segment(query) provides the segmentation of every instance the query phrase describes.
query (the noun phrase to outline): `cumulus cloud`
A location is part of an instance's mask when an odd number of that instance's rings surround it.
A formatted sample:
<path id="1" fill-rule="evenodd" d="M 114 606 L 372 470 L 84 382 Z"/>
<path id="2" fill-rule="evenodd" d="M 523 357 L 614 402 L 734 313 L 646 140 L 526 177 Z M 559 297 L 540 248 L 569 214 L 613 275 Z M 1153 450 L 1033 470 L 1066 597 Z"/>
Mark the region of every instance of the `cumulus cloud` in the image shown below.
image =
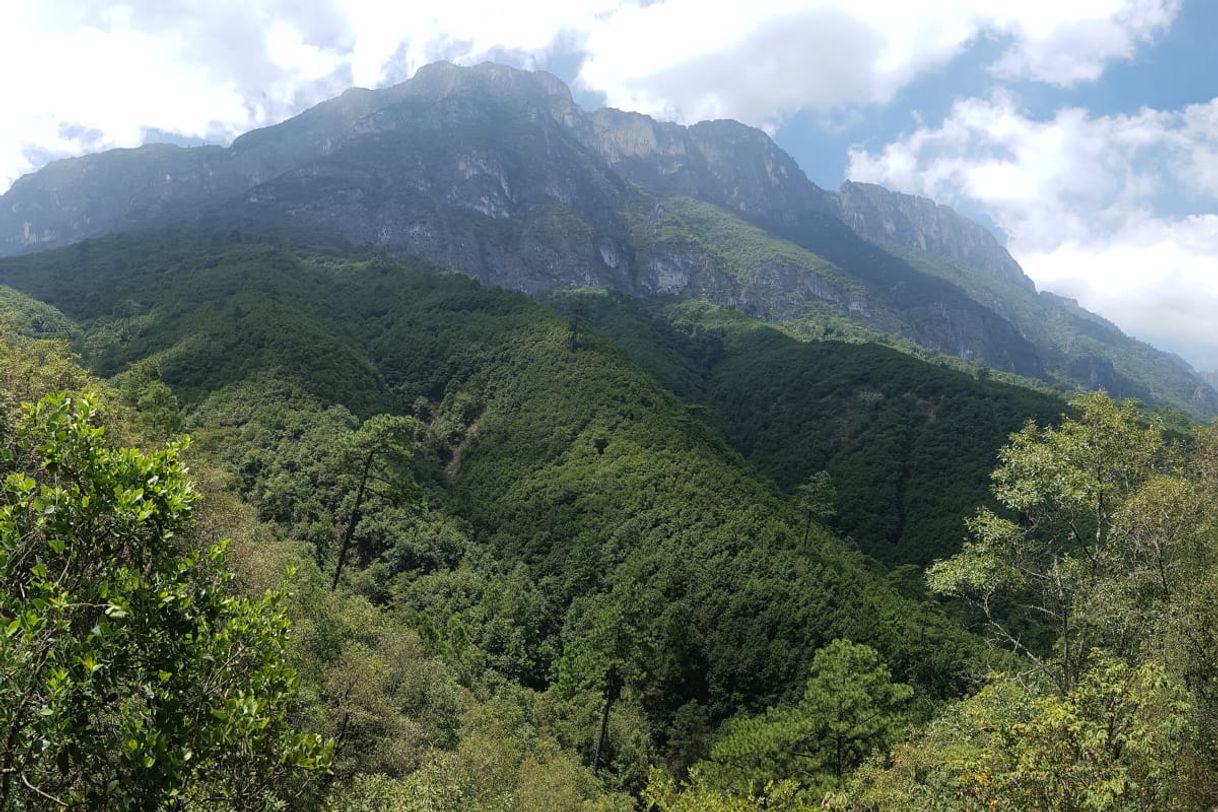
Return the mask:
<path id="1" fill-rule="evenodd" d="M 1164 348 L 1178 352 L 1201 370 L 1218 369 L 1218 327 L 1214 324 L 1218 306 L 1218 216 L 1207 214 L 1171 219 L 1144 216 L 1115 237 L 1064 243 L 1052 249 L 1030 250 L 1019 257 L 1042 285 L 1078 300 L 1092 311 L 1101 313 L 1131 333 Z"/>
<path id="2" fill-rule="evenodd" d="M 1204 368 L 1218 367 L 1218 215 L 1212 213 L 1218 206 L 1218 100 L 1171 111 L 1144 109 L 1132 115 L 1092 116 L 1082 109 L 1063 109 L 1044 121 L 1028 116 L 1010 95 L 960 101 L 938 128 L 920 128 L 877 151 L 852 150 L 849 176 L 948 202 L 965 203 L 984 210 L 1007 236 L 1009 249 L 1039 286 L 1069 295 L 1136 334 L 1177 350 Z M 1191 211 L 1164 215 L 1187 202 Z"/>
<path id="3" fill-rule="evenodd" d="M 997 0 L 923 0 L 917 3 L 894 3 L 889 0 L 753 0 L 747 3 L 709 3 L 704 0 L 668 0 L 641 7 L 628 7 L 602 19 L 588 34 L 580 81 L 588 88 L 604 94 L 609 105 L 687 121 L 726 116 L 760 125 L 773 124 L 795 110 L 885 103 L 912 80 L 948 62 L 981 37 L 1003 42 L 1007 48 L 993 67 L 994 74 L 1066 85 L 1097 78 L 1109 61 L 1131 57 L 1137 45 L 1169 26 L 1178 9 L 1178 0 L 1027 0 L 1018 4 Z"/>
<path id="4" fill-rule="evenodd" d="M 617 9 L 617 0 L 537 0 L 530 10 L 492 0 L 426 0 L 388 3 L 377 0 L 217 0 L 204 4 L 182 0 L 128 0 L 122 3 L 44 0 L 6 5 L 4 26 L 0 26 L 0 101 L 5 123 L 0 130 L 0 192 L 18 176 L 54 158 L 107 148 L 137 146 L 152 131 L 223 142 L 251 128 L 276 122 L 350 86 L 376 86 L 405 79 L 422 64 L 444 58 L 469 63 L 500 54 L 525 66 L 596 24 L 597 15 Z"/>
<path id="5" fill-rule="evenodd" d="M 171 2 L 148 3 L 146 8 L 48 2 L 9 5 L 0 37 L 0 108 L 4 109 L 5 125 L 0 131 L 0 189 L 47 158 L 141 143 L 149 129 L 199 138 L 222 140 L 294 110 L 299 102 L 309 100 L 293 77 L 301 73 L 317 79 L 326 57 L 307 48 L 299 31 L 287 22 L 275 22 L 274 9 L 220 2 L 211 16 L 195 16 Z M 268 55 L 268 44 L 273 48 L 275 60 Z"/>
<path id="6" fill-rule="evenodd" d="M 726 116 L 769 127 L 800 109 L 830 110 L 885 102 L 916 77 L 943 65 L 979 38 L 995 38 L 1007 49 L 994 67 L 995 74 L 1068 84 L 1096 77 L 1110 60 L 1130 57 L 1137 45 L 1170 24 L 1179 0 L 925 0 L 914 4 L 884 0 L 753 0 L 747 4 L 696 0 L 542 0 L 514 4 L 493 0 L 216 0 L 205 4 L 184 0 L 44 0 L 9 5 L 0 35 L 0 104 L 6 123 L 0 130 L 0 189 L 49 158 L 109 147 L 138 145 L 151 131 L 222 141 L 250 128 L 278 121 L 349 85 L 375 86 L 405 79 L 423 64 L 440 58 L 466 63 L 494 57 L 530 67 L 558 50 L 581 59 L 579 82 L 614 105 L 679 120 Z"/>
<path id="7" fill-rule="evenodd" d="M 1075 0 L 1057 4 L 1057 13 L 1017 14 L 1004 21 L 1005 27 L 1015 35 L 1015 43 L 991 68 L 996 75 L 1026 78 L 1066 86 L 1099 78 L 1108 61 L 1132 58 L 1138 45 L 1149 41 L 1171 23 L 1179 9 L 1179 0 L 1140 2 L 1124 2 L 1120 0 Z"/>

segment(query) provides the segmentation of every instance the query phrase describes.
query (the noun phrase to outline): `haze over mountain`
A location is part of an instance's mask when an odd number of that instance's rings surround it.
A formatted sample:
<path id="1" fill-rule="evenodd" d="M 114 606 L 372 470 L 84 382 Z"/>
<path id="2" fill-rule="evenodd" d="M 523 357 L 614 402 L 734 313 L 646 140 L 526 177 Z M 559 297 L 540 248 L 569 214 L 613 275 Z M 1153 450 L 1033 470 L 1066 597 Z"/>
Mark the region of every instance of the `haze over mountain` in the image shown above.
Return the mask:
<path id="1" fill-rule="evenodd" d="M 155 145 L 60 161 L 21 179 L 0 200 L 0 252 L 12 256 L 118 230 L 180 223 L 211 230 L 243 229 L 373 246 L 393 256 L 422 258 L 497 286 L 534 293 L 560 287 L 599 286 L 645 297 L 696 297 L 744 309 L 771 321 L 793 322 L 808 318 L 819 308 L 927 348 L 1068 387 L 1100 388 L 1208 416 L 1218 410 L 1218 394 L 1183 362 L 1126 337 L 1111 324 L 1035 287 L 987 230 L 930 201 L 849 182 L 837 194 L 817 187 L 762 131 L 730 121 L 704 122 L 688 127 L 609 109 L 584 112 L 557 77 L 488 63 L 470 69 L 437 62 L 402 84 L 380 90 L 351 90 L 281 124 L 243 135 L 228 148 Z"/>

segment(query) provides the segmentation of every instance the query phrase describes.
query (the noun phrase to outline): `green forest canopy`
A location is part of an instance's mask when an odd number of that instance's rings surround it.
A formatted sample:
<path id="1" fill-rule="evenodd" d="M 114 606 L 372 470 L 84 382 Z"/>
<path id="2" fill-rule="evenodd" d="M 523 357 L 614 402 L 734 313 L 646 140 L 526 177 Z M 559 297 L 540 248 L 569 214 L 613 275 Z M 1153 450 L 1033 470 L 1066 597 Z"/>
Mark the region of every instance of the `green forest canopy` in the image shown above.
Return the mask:
<path id="1" fill-rule="evenodd" d="M 0 281 L 45 303 L 10 294 L 7 307 L 40 317 L 10 322 L 2 346 L 7 506 L 47 500 L 37 470 L 80 471 L 67 497 L 117 529 L 132 520 L 155 565 L 124 589 L 165 573 L 168 594 L 214 582 L 188 622 L 240 623 L 258 657 L 229 684 L 267 714 L 254 732 L 218 725 L 281 760 L 239 775 L 207 755 L 225 741 L 198 727 L 190 744 L 154 708 L 205 702 L 206 669 L 175 665 L 169 699 L 130 704 L 130 685 L 89 695 L 89 680 L 155 637 L 92 641 L 86 624 L 63 621 L 57 639 L 78 697 L 48 722 L 0 717 L 26 744 L 8 751 L 43 766 L 7 791 L 17 809 L 57 797 L 121 797 L 131 769 L 157 772 L 136 804 L 188 804 L 252 780 L 267 801 L 343 808 L 705 809 L 792 808 L 1203 808 L 1214 803 L 1212 671 L 1200 653 L 1212 649 L 1214 434 L 1170 435 L 1135 409 L 1095 396 L 1067 406 L 1043 394 L 939 367 L 877 346 L 799 340 L 732 312 L 697 304 L 650 308 L 587 291 L 544 305 L 465 280 L 371 258 L 312 253 L 265 244 L 156 235 L 114 238 L 0 264 Z M 125 465 L 157 477 L 139 496 L 94 497 L 78 482 L 118 475 Z M 9 633 L 0 668 L 19 668 L 26 610 L 0 606 Z M 187 512 L 143 513 L 142 498 L 198 490 L 206 497 Z M 44 557 L 82 548 L 69 512 Z M 51 464 L 77 433 L 88 450 L 74 470 Z M 855 717 L 829 708 L 837 685 L 857 686 Z M 146 732 L 129 752 L 102 745 L 134 724 Z M 932 562 L 931 593 L 899 565 Z M 45 696 L 58 673 L 26 670 Z M 11 522 L 5 545 L 38 539 Z M 194 439 L 188 450 L 164 450 L 181 429 Z M 190 486 L 173 454 L 187 455 Z"/>

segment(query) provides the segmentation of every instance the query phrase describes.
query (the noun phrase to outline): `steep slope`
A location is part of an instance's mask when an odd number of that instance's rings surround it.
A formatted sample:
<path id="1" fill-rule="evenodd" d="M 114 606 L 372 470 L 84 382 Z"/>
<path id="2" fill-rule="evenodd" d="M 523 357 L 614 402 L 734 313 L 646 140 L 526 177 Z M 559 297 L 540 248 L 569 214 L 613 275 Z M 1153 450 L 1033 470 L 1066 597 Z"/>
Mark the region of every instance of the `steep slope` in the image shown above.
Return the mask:
<path id="1" fill-rule="evenodd" d="M 1041 394 L 941 368 L 881 347 L 825 341 L 804 343 L 744 315 L 703 303 L 650 307 L 630 297 L 574 292 L 545 299 L 561 312 L 604 335 L 661 384 L 687 401 L 706 405 L 711 422 L 734 448 L 786 492 L 818 470 L 827 469 L 841 485 L 837 528 L 873 556 L 891 562 L 923 563 L 953 551 L 962 537 L 962 519 L 987 498 L 987 474 L 999 445 L 1027 419 L 1050 420 L 1062 410 L 1061 401 Z M 352 308 L 367 292 L 345 288 L 343 274 L 324 274 L 284 253 L 259 254 L 227 240 L 198 241 L 167 237 L 118 237 L 0 263 L 0 278 L 89 321 L 84 346 L 86 360 L 103 375 L 114 375 L 136 359 L 152 356 L 183 399 L 191 403 L 262 370 L 280 368 L 315 398 L 338 399 L 360 415 L 410 406 L 416 397 L 440 398 L 454 369 L 442 364 L 437 372 L 414 367 L 410 386 L 386 374 L 384 335 L 370 345 L 377 321 Z M 427 340 L 432 354 L 456 353 L 443 345 L 448 327 Z M 332 260 L 336 267 L 371 268 L 367 261 Z M 728 233 L 722 248 L 748 246 Z"/>
<path id="2" fill-rule="evenodd" d="M 243 409 L 215 405 L 226 398 L 249 403 L 288 389 L 325 406 L 339 403 L 360 415 L 411 408 L 433 426 L 430 494 L 469 524 L 469 534 L 504 573 L 522 567 L 541 592 L 512 616 L 512 626 L 531 630 L 525 653 L 496 649 L 514 642 L 489 640 L 490 652 L 524 665 L 523 680 L 544 684 L 563 641 L 580 633 L 597 596 L 608 592 L 637 603 L 654 656 L 643 695 L 648 712 L 663 722 L 691 701 L 719 720 L 741 706 L 764 707 L 799 682 L 815 648 L 840 635 L 880 648 L 897 673 L 938 693 L 954 691 L 960 668 L 980 652 L 939 613 L 902 599 L 860 559 L 820 528 L 802 545 L 800 515 L 704 424 L 691 425 L 684 404 L 604 338 L 571 325 L 518 294 L 487 289 L 460 277 L 428 274 L 376 259 L 354 260 L 244 242 L 118 237 L 0 263 L 0 280 L 46 300 L 81 322 L 84 360 L 106 375 L 119 372 L 135 361 L 151 357 L 183 400 L 200 435 L 240 429 Z M 402 551 L 392 551 L 366 563 L 410 593 L 420 573 L 410 571 Z"/>
<path id="3" fill-rule="evenodd" d="M 874 345 L 821 341 L 803 342 L 745 315 L 700 301 L 653 308 L 626 298 L 572 290 L 546 299 L 557 309 L 594 327 L 624 349 L 633 361 L 686 400 L 706 407 L 710 420 L 736 450 L 788 493 L 818 471 L 829 471 L 837 487 L 837 516 L 830 524 L 868 554 L 892 564 L 924 564 L 955 551 L 964 536 L 963 521 L 977 505 L 990 503 L 989 476 L 999 447 L 1030 418 L 1042 423 L 1055 421 L 1065 407 L 1058 398 L 917 361 L 898 351 Z"/>
<path id="4" fill-rule="evenodd" d="M 878 185 L 847 181 L 839 189 L 836 199 L 841 219 L 858 234 L 875 242 L 892 244 L 931 256 L 943 258 L 1021 289 L 1034 290 L 1034 285 L 1011 256 L 986 228 L 929 199 L 892 192 Z"/>
<path id="5" fill-rule="evenodd" d="M 929 199 L 895 193 L 876 185 L 846 182 L 837 195 L 843 219 L 855 232 L 900 256 L 925 273 L 950 281 L 979 303 L 1008 319 L 1035 347 L 1049 378 L 1062 385 L 1105 390 L 1117 397 L 1134 397 L 1153 403 L 1170 404 L 1196 415 L 1211 415 L 1218 411 L 1218 392 L 1181 359 L 1124 335 L 1116 326 L 1080 307 L 1076 302 L 1047 292 L 1037 293 L 1033 283 L 989 231 Z"/>
<path id="6" fill-rule="evenodd" d="M 5 286 L 0 286 L 0 331 L 12 331 L 16 334 L 37 339 L 48 339 L 71 340 L 79 337 L 80 332 L 77 325 L 55 308 Z"/>
<path id="7" fill-rule="evenodd" d="M 134 149 L 120 149 L 53 162 L 37 172 L 18 179 L 3 197 L 4 205 L 0 207 L 0 255 L 12 255 L 61 246 L 91 236 L 175 220 L 194 221 L 209 207 L 227 200 L 302 163 L 326 155 L 354 122 L 384 102 L 389 92 L 353 89 L 278 125 L 251 132 L 235 140 L 229 149 L 212 146 L 186 148 L 165 144 L 152 144 Z"/>
<path id="8" fill-rule="evenodd" d="M 376 91 L 353 90 L 274 127 L 246 134 L 227 149 L 150 147 L 60 162 L 21 180 L 0 201 L 0 253 L 20 253 L 110 231 L 175 222 L 218 233 L 257 231 L 336 244 L 352 243 L 453 268 L 490 284 L 531 293 L 572 286 L 596 286 L 640 296 L 703 297 L 774 320 L 797 318 L 803 305 L 827 305 L 838 313 L 929 348 L 1018 374 L 1089 386 L 1106 371 L 1092 362 L 1058 363 L 1053 344 L 1038 343 L 1003 288 L 978 296 L 976 277 L 992 277 L 1022 296 L 1033 295 L 1025 280 L 979 226 L 964 229 L 933 206 L 889 234 L 895 209 L 882 195 L 846 188 L 839 196 L 817 188 L 764 133 L 727 120 L 682 127 L 619 111 L 583 112 L 558 78 L 489 64 L 466 69 L 438 62 L 401 85 Z M 1190 397 L 1183 393 L 1191 373 L 1152 353 L 1128 354 L 1121 345 L 1103 357 L 1123 355 L 1128 372 L 1115 370 L 1141 389 L 1199 415 L 1218 409 L 1218 397 L 1196 378 Z M 730 266 L 715 242 L 724 231 L 747 232 L 755 250 L 743 275 L 738 255 Z M 963 264 L 965 280 L 939 270 L 940 258 Z M 916 249 L 914 254 L 874 242 L 882 234 Z M 1156 375 L 1175 379 L 1170 387 L 1149 384 Z M 793 262 L 792 245 L 805 253 Z"/>

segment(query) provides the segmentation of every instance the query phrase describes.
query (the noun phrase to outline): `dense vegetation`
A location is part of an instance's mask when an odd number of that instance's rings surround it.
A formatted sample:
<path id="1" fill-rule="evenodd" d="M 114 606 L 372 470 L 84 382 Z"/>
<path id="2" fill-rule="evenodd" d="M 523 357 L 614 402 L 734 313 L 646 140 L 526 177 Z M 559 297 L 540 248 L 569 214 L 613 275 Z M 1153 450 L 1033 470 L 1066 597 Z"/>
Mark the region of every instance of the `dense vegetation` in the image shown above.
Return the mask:
<path id="1" fill-rule="evenodd" d="M 326 807 L 338 809 L 874 809 L 1206 807 L 1215 803 L 1212 645 L 1214 432 L 1173 439 L 1134 408 L 1091 395 L 1068 407 L 1043 393 L 919 361 L 881 346 L 799 339 L 735 313 L 695 302 L 650 308 L 587 290 L 536 302 L 455 277 L 365 257 L 312 252 L 240 239 L 163 234 L 116 237 L 0 264 L 5 337 L 0 343 L 4 483 L 0 666 L 4 674 L 0 738 L 8 737 L 1 808 L 38 808 L 57 800 L 142 807 Z"/>
<path id="2" fill-rule="evenodd" d="M 734 448 L 787 493 L 819 471 L 827 471 L 837 486 L 836 518 L 829 523 L 868 554 L 888 562 L 924 564 L 953 550 L 963 535 L 963 517 L 988 497 L 988 476 L 996 450 L 1026 419 L 1056 420 L 1063 402 L 1038 391 L 915 361 L 900 352 L 873 344 L 831 340 L 805 342 L 738 312 L 699 302 L 676 303 L 658 308 L 598 292 L 576 291 L 553 294 L 550 300 L 557 309 L 594 326 L 621 346 L 633 361 L 686 400 L 704 407 L 710 420 Z"/>

